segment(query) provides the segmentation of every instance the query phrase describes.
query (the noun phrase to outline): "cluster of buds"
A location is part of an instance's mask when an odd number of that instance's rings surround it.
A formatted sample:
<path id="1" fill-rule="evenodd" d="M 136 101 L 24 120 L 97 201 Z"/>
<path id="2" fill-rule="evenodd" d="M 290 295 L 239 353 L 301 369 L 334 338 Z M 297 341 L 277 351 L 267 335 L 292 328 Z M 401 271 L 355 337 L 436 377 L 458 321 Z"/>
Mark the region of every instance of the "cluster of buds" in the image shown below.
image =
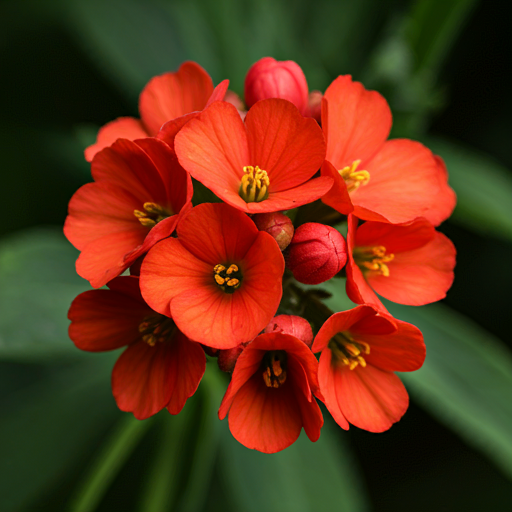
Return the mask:
<path id="1" fill-rule="evenodd" d="M 420 143 L 405 139 L 387 140 L 391 127 L 391 112 L 383 96 L 346 76 L 337 77 L 323 93 L 309 90 L 305 75 L 295 62 L 278 62 L 268 56 L 250 67 L 245 84 L 245 103 L 229 89 L 227 79 L 214 87 L 210 76 L 197 63 L 185 62 L 179 70 L 153 78 L 140 94 L 140 119 L 121 117 L 100 129 L 96 143 L 85 150 L 94 181 L 80 188 L 72 198 L 63 232 L 80 253 L 76 271 L 96 289 L 79 294 L 69 310 L 71 340 L 83 351 L 105 351 L 126 347 L 113 368 L 112 390 L 119 408 L 143 420 L 164 408 L 177 415 L 201 382 L 208 356 L 217 358 L 218 366 L 232 377 L 219 409 L 220 420 L 227 416 L 231 432 L 244 446 L 272 454 L 294 443 L 303 427 L 311 441 L 317 441 L 324 421 L 317 400 L 321 400 L 340 427 L 347 430 L 350 424 L 374 432 L 383 432 L 400 419 L 408 407 L 408 394 L 395 372 L 414 371 L 422 365 L 426 354 L 422 334 L 416 327 L 392 317 L 378 296 L 401 304 L 420 305 L 443 299 L 453 280 L 455 250 L 451 242 L 435 228 L 450 215 L 456 202 L 443 161 Z M 311 294 L 303 285 L 317 285 L 332 279 L 345 284 L 348 296 L 357 306 L 347 311 L 331 312 L 322 304 L 310 318 Z M 220 201 L 192 205 L 193 178 L 211 190 Z"/>

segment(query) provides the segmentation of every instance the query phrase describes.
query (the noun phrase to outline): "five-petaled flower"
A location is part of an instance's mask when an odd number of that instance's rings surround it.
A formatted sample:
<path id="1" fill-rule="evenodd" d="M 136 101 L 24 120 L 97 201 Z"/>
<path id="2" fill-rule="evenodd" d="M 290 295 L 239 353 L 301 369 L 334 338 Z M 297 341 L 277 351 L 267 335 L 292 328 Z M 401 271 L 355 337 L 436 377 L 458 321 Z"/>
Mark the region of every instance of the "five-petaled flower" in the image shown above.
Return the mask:
<path id="1" fill-rule="evenodd" d="M 321 352 L 318 374 L 320 389 L 326 406 L 337 423 L 344 429 L 348 429 L 350 423 L 360 428 L 373 432 L 381 432 L 388 429 L 401 418 L 407 409 L 409 401 L 405 388 L 394 372 L 414 371 L 421 367 L 425 358 L 425 347 L 422 334 L 415 326 L 395 319 L 387 315 L 383 316 L 373 306 L 363 305 L 350 310 L 333 314 L 319 330 L 312 347 L 313 352 Z"/>
<path id="2" fill-rule="evenodd" d="M 314 397 L 322 398 L 318 385 L 317 372 L 318 363 L 312 352 L 304 342 L 293 336 L 279 332 L 262 334 L 253 340 L 238 357 L 231 381 L 219 409 L 219 418 L 223 419 L 229 413 L 229 428 L 234 437 L 246 447 L 269 453 L 280 451 L 292 444 L 298 437 L 303 426 L 310 440 L 315 441 L 319 438 L 324 419 Z"/>
<path id="3" fill-rule="evenodd" d="M 238 210 L 223 204 L 203 204 L 194 208 L 179 224 L 177 230 L 178 238 L 169 238 L 154 246 L 145 258 L 141 268 L 141 288 L 143 297 L 152 308 L 165 315 L 172 317 L 178 326 L 188 337 L 205 345 L 221 349 L 228 349 L 253 339 L 268 323 L 275 314 L 282 296 L 281 280 L 284 270 L 284 260 L 278 245 L 270 234 L 258 230 L 250 218 Z"/>
<path id="4" fill-rule="evenodd" d="M 205 356 L 200 344 L 191 341 L 177 328 L 172 319 L 157 313 L 148 306 L 141 297 L 138 278 L 134 276 L 123 276 L 110 281 L 108 290 L 90 290 L 79 295 L 72 303 L 68 316 L 71 321 L 69 332 L 70 337 L 79 349 L 94 352 L 112 350 L 127 346 L 115 364 L 112 375 L 113 394 L 119 408 L 124 411 L 131 412 L 139 419 L 145 419 L 166 407 L 171 414 L 178 414 L 188 398 L 194 394 L 205 371 Z"/>

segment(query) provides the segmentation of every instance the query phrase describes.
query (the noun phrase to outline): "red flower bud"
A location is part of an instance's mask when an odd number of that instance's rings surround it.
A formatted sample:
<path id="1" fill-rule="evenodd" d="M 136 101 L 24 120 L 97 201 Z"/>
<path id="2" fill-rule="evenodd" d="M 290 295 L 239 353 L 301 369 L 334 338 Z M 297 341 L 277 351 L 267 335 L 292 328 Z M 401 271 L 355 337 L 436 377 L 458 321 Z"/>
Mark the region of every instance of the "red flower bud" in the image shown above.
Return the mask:
<path id="1" fill-rule="evenodd" d="M 308 103 L 308 111 L 307 116 L 314 118 L 317 122 L 321 123 L 321 108 L 323 95 L 320 91 L 314 90 L 309 94 Z"/>
<path id="2" fill-rule="evenodd" d="M 342 235 L 332 227 L 316 223 L 306 223 L 297 228 L 288 250 L 287 264 L 297 281 L 306 284 L 319 284 L 332 278 L 343 268 L 347 260 L 346 242 Z"/>
<path id="3" fill-rule="evenodd" d="M 302 115 L 306 115 L 308 108 L 308 86 L 304 73 L 298 64 L 292 61 L 277 61 L 271 57 L 265 57 L 256 62 L 249 70 L 246 76 L 244 93 L 246 103 L 249 109 L 259 100 L 271 98 L 280 98 L 285 99 L 291 102 L 298 108 Z"/>
<path id="4" fill-rule="evenodd" d="M 311 326 L 307 320 L 301 317 L 292 315 L 279 315 L 274 317 L 264 330 L 265 333 L 280 332 L 294 336 L 304 342 L 309 347 L 311 347 L 313 340 L 313 334 Z"/>
<path id="5" fill-rule="evenodd" d="M 232 373 L 234 369 L 237 360 L 239 356 L 243 351 L 247 343 L 243 343 L 232 349 L 220 350 L 218 352 L 218 365 L 221 371 L 228 373 Z"/>
<path id="6" fill-rule="evenodd" d="M 257 214 L 253 216 L 253 220 L 260 231 L 264 231 L 270 234 L 277 242 L 282 252 L 290 243 L 293 237 L 294 229 L 292 222 L 287 216 L 278 212 L 273 213 Z"/>

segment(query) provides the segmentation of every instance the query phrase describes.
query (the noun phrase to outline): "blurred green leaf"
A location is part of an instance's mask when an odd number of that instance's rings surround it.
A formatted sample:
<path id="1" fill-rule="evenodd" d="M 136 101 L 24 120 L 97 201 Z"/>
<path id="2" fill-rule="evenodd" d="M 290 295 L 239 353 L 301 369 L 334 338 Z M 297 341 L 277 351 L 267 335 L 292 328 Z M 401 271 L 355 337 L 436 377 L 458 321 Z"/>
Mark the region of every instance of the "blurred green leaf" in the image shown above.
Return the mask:
<path id="1" fill-rule="evenodd" d="M 487 455 L 508 475 L 512 477 L 512 355 L 499 340 L 466 317 L 440 304 L 417 307 L 402 306 L 385 301 L 385 305 L 396 318 L 416 325 L 423 333 L 427 349 L 426 361 L 419 371 L 400 374 L 417 400 L 433 415 L 457 432 L 464 439 Z M 334 295 L 324 302 L 335 311 L 350 309 L 355 306 L 348 299 L 344 289 L 331 280 L 321 286 Z"/>
<path id="2" fill-rule="evenodd" d="M 326 422 L 319 440 L 315 443 L 311 443 L 303 431 L 293 445 L 276 454 L 265 454 L 245 448 L 232 437 L 226 427 L 222 445 L 222 471 L 232 497 L 236 505 L 233 509 L 248 512 L 277 509 L 282 512 L 331 512 L 356 512 L 370 509 L 357 469 L 357 465 L 346 448 L 335 435 L 333 431 L 336 427 Z"/>
<path id="3" fill-rule="evenodd" d="M 488 156 L 478 153 L 455 143 L 440 139 L 428 139 L 425 143 L 445 160 L 449 175 L 449 182 L 457 194 L 457 205 L 452 220 L 486 235 L 490 233 L 507 239 L 512 240 L 512 173 Z"/>
<path id="4" fill-rule="evenodd" d="M 111 0 L 107 2 L 99 0 L 73 0 L 67 3 L 69 30 L 71 35 L 76 37 L 107 77 L 131 99 L 135 101 L 144 86 L 151 77 L 177 68 L 185 58 L 176 34 L 176 30 L 170 14 L 156 2 L 143 2 L 135 0 Z"/>
<path id="5" fill-rule="evenodd" d="M 74 266 L 78 253 L 64 237 L 59 229 L 51 228 L 42 228 L 24 231 L 3 239 L 0 243 L 0 308 L 2 312 L 0 319 L 0 359 L 34 359 L 62 355 L 79 357 L 81 353 L 68 338 L 68 327 L 67 312 L 72 301 L 77 295 L 89 287 L 87 283 L 77 275 Z"/>
<path id="6" fill-rule="evenodd" d="M 110 358 L 98 357 L 99 364 L 76 364 L 66 367 L 54 367 L 42 378 L 2 401 L 0 412 L 0 438 L 4 440 L 0 462 L 0 499 L 2 512 L 18 512 L 38 500 L 50 487 L 60 485 L 81 458 L 85 458 L 105 426 L 112 422 L 117 413 L 110 390 Z"/>
<path id="7" fill-rule="evenodd" d="M 96 509 L 105 493 L 149 427 L 152 423 L 152 419 L 140 421 L 129 415 L 124 416 L 94 460 L 71 502 L 69 509 L 72 512 L 92 512 Z"/>

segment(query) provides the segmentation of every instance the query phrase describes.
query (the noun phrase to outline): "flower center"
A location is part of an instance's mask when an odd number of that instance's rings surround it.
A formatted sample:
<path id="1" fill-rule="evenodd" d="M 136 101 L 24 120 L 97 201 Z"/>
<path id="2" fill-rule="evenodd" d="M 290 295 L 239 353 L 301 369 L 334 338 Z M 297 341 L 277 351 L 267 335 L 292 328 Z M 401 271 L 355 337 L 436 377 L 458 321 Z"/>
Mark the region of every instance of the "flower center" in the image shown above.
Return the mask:
<path id="1" fill-rule="evenodd" d="M 286 373 L 287 359 L 286 351 L 281 350 L 271 351 L 266 353 L 262 360 L 263 375 L 263 379 L 267 387 L 278 388 L 286 382 L 287 371 Z"/>
<path id="2" fill-rule="evenodd" d="M 173 320 L 163 315 L 158 314 L 146 317 L 145 317 L 139 325 L 138 329 L 142 336 L 142 340 L 150 346 L 153 347 L 159 342 L 169 341 L 174 335 L 177 329 L 177 328 Z"/>
<path id="3" fill-rule="evenodd" d="M 243 167 L 244 175 L 241 180 L 239 190 L 239 194 L 242 199 L 248 203 L 251 202 L 260 202 L 268 198 L 269 179 L 266 171 L 260 169 L 257 165 L 256 167 L 250 166 Z"/>
<path id="4" fill-rule="evenodd" d="M 330 339 L 328 346 L 332 352 L 335 361 L 344 365 L 348 366 L 351 371 L 359 365 L 366 368 L 366 362 L 362 354 L 368 355 L 370 352 L 370 347 L 367 343 L 360 341 L 355 341 L 347 331 L 336 334 L 331 340 Z"/>
<path id="5" fill-rule="evenodd" d="M 376 274 L 380 274 L 388 278 L 390 274 L 388 266 L 386 264 L 394 259 L 394 254 L 390 254 L 386 255 L 386 248 L 383 246 L 376 246 L 372 247 L 356 247 L 353 251 L 353 256 L 356 263 L 364 273 L 370 271 Z"/>
<path id="6" fill-rule="evenodd" d="M 242 274 L 239 268 L 236 264 L 230 264 L 229 266 L 225 266 L 221 264 L 217 264 L 213 270 L 213 276 L 216 283 L 224 292 L 229 293 L 234 293 L 234 291 L 240 287 L 242 279 Z"/>
<path id="7" fill-rule="evenodd" d="M 351 166 L 347 166 L 340 170 L 338 172 L 346 183 L 347 187 L 349 193 L 354 191 L 362 185 L 366 185 L 370 179 L 370 173 L 365 170 L 356 170 L 361 161 L 356 159 Z"/>
<path id="8" fill-rule="evenodd" d="M 144 227 L 148 227 L 152 228 L 159 222 L 171 216 L 173 214 L 169 210 L 155 203 L 150 202 L 146 202 L 143 206 L 145 211 L 134 210 L 134 215 Z"/>

